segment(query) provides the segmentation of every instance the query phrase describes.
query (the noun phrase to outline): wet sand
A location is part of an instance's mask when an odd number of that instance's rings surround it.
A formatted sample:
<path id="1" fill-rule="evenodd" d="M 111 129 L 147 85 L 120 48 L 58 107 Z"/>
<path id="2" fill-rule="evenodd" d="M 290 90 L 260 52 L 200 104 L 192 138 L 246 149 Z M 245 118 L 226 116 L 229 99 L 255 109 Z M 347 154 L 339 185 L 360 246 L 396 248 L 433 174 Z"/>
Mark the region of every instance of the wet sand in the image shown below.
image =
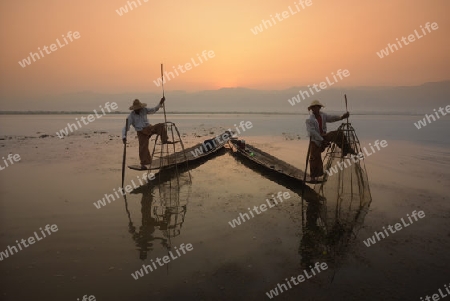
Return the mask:
<path id="1" fill-rule="evenodd" d="M 1 154 L 19 153 L 22 160 L 0 172 L 1 251 L 47 224 L 57 224 L 59 231 L 1 261 L 1 300 L 76 300 L 84 295 L 94 295 L 97 300 L 233 300 L 265 300 L 267 292 L 289 277 L 298 275 L 303 271 L 301 245 L 303 240 L 300 189 L 267 179 L 225 152 L 191 170 L 192 185 L 183 185 L 175 203 L 171 203 L 171 215 L 160 213 L 164 204 L 160 192 L 168 188 L 163 185 L 143 188 L 100 209 L 95 208 L 93 203 L 120 186 L 122 153 L 123 146 L 120 137 L 106 133 L 78 133 L 61 140 L 56 137 L 33 138 L 13 137 L 0 140 Z M 448 195 L 450 153 L 444 148 L 426 146 L 402 141 L 389 141 L 389 147 L 365 159 L 373 200 L 362 227 L 349 242 L 345 252 L 331 262 L 329 269 L 274 298 L 278 300 L 412 300 L 435 292 L 449 282 L 450 258 L 450 205 Z M 242 136 L 247 142 L 302 169 L 305 165 L 306 141 L 287 136 L 271 137 Z M 393 224 L 414 210 L 423 210 L 427 217 L 367 248 L 362 241 L 389 224 Z M 173 249 L 183 243 L 192 244 L 193 250 L 137 280 L 130 275 L 152 260 L 168 254 L 168 244 Z M 255 205 L 259 205 L 279 191 L 290 193 L 291 198 L 234 228 L 227 223 Z M 126 161 L 131 164 L 137 163 L 137 139 L 131 138 Z M 194 133 L 188 133 L 184 140 L 187 147 L 205 140 Z M 126 184 L 143 173 L 127 170 Z M 170 233 L 166 231 L 168 220 L 177 225 Z M 182 176 L 183 183 L 189 178 L 185 172 Z M 361 141 L 362 145 L 374 141 Z"/>

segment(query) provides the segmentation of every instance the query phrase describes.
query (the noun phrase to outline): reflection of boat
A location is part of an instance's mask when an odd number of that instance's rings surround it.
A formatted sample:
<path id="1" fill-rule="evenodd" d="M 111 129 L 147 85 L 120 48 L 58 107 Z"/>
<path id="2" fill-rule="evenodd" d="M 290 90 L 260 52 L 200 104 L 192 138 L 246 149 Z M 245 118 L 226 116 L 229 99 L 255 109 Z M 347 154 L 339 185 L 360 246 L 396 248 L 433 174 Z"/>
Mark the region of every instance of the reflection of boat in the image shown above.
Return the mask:
<path id="1" fill-rule="evenodd" d="M 233 148 L 233 154 L 257 164 L 263 168 L 269 171 L 277 173 L 283 176 L 303 183 L 304 172 L 288 163 L 273 156 L 255 147 L 245 143 L 243 140 L 231 139 L 230 141 Z"/>
<path id="2" fill-rule="evenodd" d="M 308 200 L 313 199 L 311 200 L 317 199 L 318 196 L 316 192 L 308 186 L 304 185 L 295 178 L 286 175 L 278 172 L 272 169 L 269 169 L 252 160 L 248 160 L 246 157 L 239 155 L 233 155 L 233 157 L 236 161 L 250 169 L 265 178 L 289 189 L 301 197 L 302 195 L 302 189 L 304 189 L 304 199 L 308 201 Z"/>
<path id="3" fill-rule="evenodd" d="M 149 251 L 152 252 L 157 245 L 153 244 L 158 241 L 160 245 L 169 251 L 171 248 L 171 238 L 181 235 L 181 229 L 185 219 L 190 192 L 191 184 L 189 176 L 185 174 L 179 174 L 179 177 L 166 177 L 163 182 L 156 185 L 148 184 L 139 187 L 132 191 L 131 194 L 142 194 L 139 211 L 138 204 L 130 202 L 125 197 L 125 205 L 129 220 L 129 232 L 135 242 L 140 254 L 139 258 L 143 260 L 147 258 Z M 133 220 L 135 215 L 141 215 L 140 225 L 138 220 Z"/>

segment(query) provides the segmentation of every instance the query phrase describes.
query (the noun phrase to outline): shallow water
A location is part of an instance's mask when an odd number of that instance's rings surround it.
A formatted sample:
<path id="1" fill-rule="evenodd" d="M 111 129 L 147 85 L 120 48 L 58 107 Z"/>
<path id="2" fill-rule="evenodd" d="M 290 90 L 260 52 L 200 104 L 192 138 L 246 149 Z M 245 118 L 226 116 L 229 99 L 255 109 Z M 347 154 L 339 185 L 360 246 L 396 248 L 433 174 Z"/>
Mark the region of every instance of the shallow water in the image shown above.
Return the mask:
<path id="1" fill-rule="evenodd" d="M 92 204 L 120 187 L 120 165 L 123 148 L 119 137 L 108 134 L 120 119 L 112 120 L 107 134 L 94 134 L 92 129 L 61 140 L 57 138 L 11 138 L 0 142 L 4 153 L 20 153 L 22 160 L 0 172 L 0 252 L 48 224 L 58 225 L 58 231 L 0 262 L 1 300 L 76 300 L 85 295 L 93 295 L 99 300 L 206 300 L 262 300 L 268 298 L 265 293 L 289 277 L 299 275 L 303 270 L 306 257 L 328 262 L 330 269 L 278 296 L 277 300 L 397 300 L 413 299 L 435 291 L 447 281 L 450 259 L 448 250 L 450 246 L 448 188 L 450 156 L 447 149 L 433 146 L 437 143 L 406 143 L 389 137 L 389 147 L 367 158 L 373 201 L 361 229 L 352 235 L 343 253 L 332 258 L 321 248 L 324 242 L 319 230 L 313 236 L 303 235 L 301 201 L 298 184 L 285 181 L 273 173 L 262 172 L 226 153 L 191 168 L 192 184 L 188 185 L 186 173 L 181 178 L 182 186 L 180 193 L 162 186 L 140 188 L 125 198 L 119 198 L 99 210 Z M 281 129 L 273 126 L 279 140 L 264 136 L 248 137 L 247 142 L 262 149 L 302 168 L 306 151 L 304 141 L 280 134 Z M 369 248 L 361 242 L 383 227 L 396 222 L 414 210 L 424 210 L 428 218 Z M 291 198 L 233 229 L 228 222 L 281 191 L 291 193 Z M 135 281 L 131 274 L 183 244 L 192 244 L 193 250 Z M 378 132 L 373 129 L 361 131 L 364 144 L 384 137 L 393 122 L 400 128 L 411 122 L 408 116 L 404 120 L 384 118 L 385 130 Z M 194 133 L 208 136 L 211 127 L 215 131 L 225 122 L 204 121 L 204 125 L 188 133 L 188 139 L 192 144 Z M 127 170 L 125 184 L 137 183 L 141 172 Z M 136 142 L 131 137 L 127 163 L 136 161 Z M 62 120 L 58 119 L 38 122 L 44 128 L 52 128 Z M 35 137 L 39 126 L 25 129 Z M 310 216 L 314 216 L 314 206 L 308 206 Z M 260 119 L 268 128 L 272 121 Z M 237 120 L 247 118 L 238 115 Z"/>
<path id="2" fill-rule="evenodd" d="M 16 176 L 8 179 L 9 187 L 2 187 L 2 246 L 11 245 L 17 239 L 26 238 L 48 223 L 57 225 L 59 231 L 4 260 L 1 264 L 3 273 L 3 297 L 7 300 L 45 299 L 45 295 L 52 291 L 52 300 L 77 298 L 85 293 L 95 295 L 98 300 L 147 300 L 149 296 L 176 296 L 182 293 L 197 299 L 203 295 L 208 299 L 219 291 L 225 296 L 236 296 L 235 285 L 250 287 L 238 294 L 249 297 L 260 295 L 263 289 L 296 270 L 300 263 L 298 251 L 300 226 L 298 220 L 281 208 L 299 206 L 300 196 L 244 167 L 229 155 L 225 154 L 192 170 L 192 185 L 184 184 L 179 194 L 172 189 L 172 198 L 161 198 L 161 189 L 163 194 L 171 191 L 166 184 L 151 188 L 145 187 L 127 197 L 127 203 L 122 197 L 100 209 L 96 209 L 92 203 L 107 193 L 113 194 L 111 183 L 119 184 L 116 173 L 103 174 L 100 180 L 95 171 L 69 172 L 70 167 L 63 165 L 51 168 L 40 168 L 48 176 L 41 178 L 35 176 L 26 165 L 16 168 Z M 280 191 L 289 191 L 292 197 L 276 207 L 233 229 L 227 222 L 237 217 L 239 212 L 248 212 L 248 207 L 264 203 L 266 198 Z M 181 243 L 192 244 L 194 250 L 138 280 L 134 280 L 130 275 L 152 260 L 167 255 L 169 246 L 178 247 Z M 26 285 L 28 290 L 17 290 L 17 284 Z M 129 172 L 126 184 L 136 173 Z M 21 185 L 26 182 L 26 189 L 13 189 Z M 187 182 L 188 177 L 184 173 L 181 181 Z M 163 207 L 170 207 L 169 213 L 163 211 Z M 177 226 L 167 230 L 168 224 Z M 277 246 L 268 249 L 267 245 Z"/>

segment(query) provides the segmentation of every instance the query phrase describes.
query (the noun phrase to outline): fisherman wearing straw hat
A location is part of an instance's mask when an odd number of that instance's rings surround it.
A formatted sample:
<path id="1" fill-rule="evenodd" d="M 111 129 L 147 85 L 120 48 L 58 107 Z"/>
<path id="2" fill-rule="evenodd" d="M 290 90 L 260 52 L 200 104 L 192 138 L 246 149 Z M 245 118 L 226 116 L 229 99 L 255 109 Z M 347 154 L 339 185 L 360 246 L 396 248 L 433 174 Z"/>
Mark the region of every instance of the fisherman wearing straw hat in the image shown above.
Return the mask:
<path id="1" fill-rule="evenodd" d="M 161 136 L 161 142 L 164 144 L 169 144 L 173 142 L 167 140 L 168 138 L 164 123 L 160 123 L 153 125 L 149 124 L 147 117 L 147 114 L 154 114 L 163 106 L 165 99 L 163 96 L 157 106 L 153 108 L 146 108 L 147 104 L 146 103 L 142 103 L 137 99 L 135 99 L 129 109 L 133 111 L 128 115 L 128 126 L 123 128 L 122 135 L 123 143 L 126 144 L 126 134 L 132 124 L 137 132 L 139 144 L 139 154 L 141 167 L 146 170 L 146 165 L 151 164 L 152 160 L 148 147 L 150 137 L 155 134 Z"/>
<path id="2" fill-rule="evenodd" d="M 327 128 L 326 124 L 329 123 L 339 121 L 349 117 L 349 112 L 346 112 L 343 116 L 334 115 L 330 115 L 319 111 L 325 106 L 318 100 L 314 100 L 308 108 L 308 111 L 312 111 L 312 113 L 306 121 L 306 128 L 311 139 L 310 146 L 310 171 L 311 181 L 313 182 L 317 181 L 317 177 L 321 177 L 324 173 L 323 168 L 323 164 L 321 154 L 331 142 L 335 143 L 343 150 L 343 154 L 345 157 L 348 153 L 355 154 L 348 144 L 342 132 L 335 131 L 327 132 Z"/>

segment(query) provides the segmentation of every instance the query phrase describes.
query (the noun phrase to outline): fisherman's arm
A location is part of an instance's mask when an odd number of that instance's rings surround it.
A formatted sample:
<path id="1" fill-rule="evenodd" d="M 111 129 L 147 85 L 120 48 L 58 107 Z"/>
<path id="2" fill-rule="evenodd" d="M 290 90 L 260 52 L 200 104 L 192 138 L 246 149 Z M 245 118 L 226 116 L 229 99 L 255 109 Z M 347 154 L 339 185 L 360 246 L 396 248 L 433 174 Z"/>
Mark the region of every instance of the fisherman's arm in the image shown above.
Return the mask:
<path id="1" fill-rule="evenodd" d="M 147 114 L 153 114 L 155 113 L 164 105 L 165 97 L 162 97 L 158 105 L 152 108 L 145 108 Z"/>
<path id="2" fill-rule="evenodd" d="M 347 118 L 351 115 L 350 114 L 349 112 L 344 113 L 346 114 L 340 115 L 328 115 L 330 114 L 323 113 L 324 118 L 325 116 L 325 121 L 328 123 L 330 123 L 342 120 Z"/>

